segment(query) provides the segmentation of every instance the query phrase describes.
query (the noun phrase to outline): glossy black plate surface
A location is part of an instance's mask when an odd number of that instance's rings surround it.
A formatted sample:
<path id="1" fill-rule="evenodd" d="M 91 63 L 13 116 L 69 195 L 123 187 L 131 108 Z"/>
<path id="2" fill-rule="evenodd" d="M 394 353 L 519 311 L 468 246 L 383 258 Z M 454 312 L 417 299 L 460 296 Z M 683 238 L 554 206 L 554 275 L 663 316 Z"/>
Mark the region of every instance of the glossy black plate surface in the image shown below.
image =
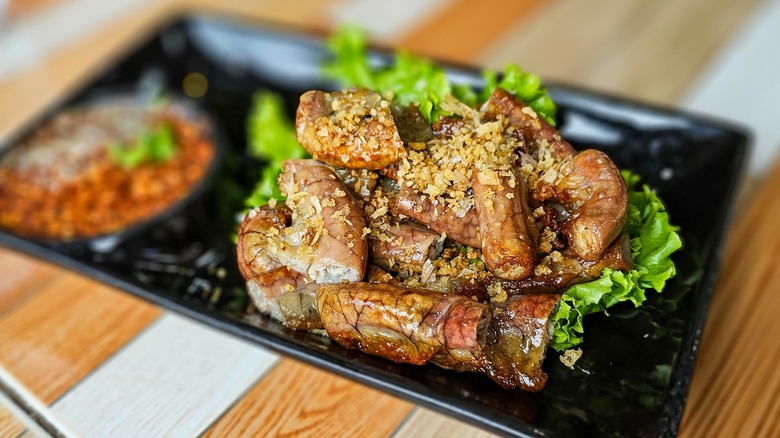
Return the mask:
<path id="1" fill-rule="evenodd" d="M 206 95 L 190 100 L 210 116 L 225 138 L 226 149 L 220 169 L 204 192 L 181 212 L 126 239 L 102 240 L 71 245 L 37 243 L 0 231 L 0 243 L 68 267 L 253 342 L 503 434 L 529 436 L 674 436 L 680 421 L 696 355 L 696 346 L 706 317 L 735 190 L 741 174 L 747 139 L 740 129 L 701 118 L 556 84 L 549 89 L 560 110 L 560 126 L 564 135 L 578 148 L 593 147 L 606 151 L 620 167 L 633 170 L 656 189 L 667 205 L 674 223 L 680 226 L 686 247 L 675 258 L 679 273 L 661 296 L 648 291 L 649 303 L 641 308 L 616 307 L 607 314 L 588 317 L 583 357 L 572 370 L 562 365 L 552 350 L 544 366 L 550 377 L 546 390 L 536 394 L 501 389 L 482 375 L 446 371 L 434 366 L 419 367 L 400 365 L 343 348 L 317 336 L 288 330 L 263 316 L 244 314 L 248 301 L 236 264 L 231 235 L 244 197 L 256 180 L 262 165 L 244 155 L 247 115 L 255 89 L 267 88 L 282 94 L 292 115 L 301 91 L 330 87 L 318 75 L 323 53 L 319 39 L 270 28 L 249 27 L 209 17 L 190 17 L 164 27 L 61 106 L 71 105 L 109 87 L 159 88 L 181 95 L 183 77 L 198 71 L 209 80 Z M 456 80 L 480 82 L 474 69 L 451 69 Z"/>

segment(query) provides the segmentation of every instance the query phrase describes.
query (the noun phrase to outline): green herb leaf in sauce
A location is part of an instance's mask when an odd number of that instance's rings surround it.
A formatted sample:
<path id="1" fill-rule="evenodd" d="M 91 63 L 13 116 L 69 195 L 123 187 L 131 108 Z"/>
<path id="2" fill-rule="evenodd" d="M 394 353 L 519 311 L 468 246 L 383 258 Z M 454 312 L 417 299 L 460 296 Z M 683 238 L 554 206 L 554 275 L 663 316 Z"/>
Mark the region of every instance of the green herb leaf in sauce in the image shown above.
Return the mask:
<path id="1" fill-rule="evenodd" d="M 109 155 L 113 161 L 125 169 L 134 169 L 146 162 L 159 163 L 165 162 L 173 158 L 176 153 L 177 147 L 172 128 L 168 124 L 163 124 L 153 130 L 144 132 L 139 136 L 135 143 L 128 145 L 124 145 L 117 143 L 110 144 L 108 148 Z"/>

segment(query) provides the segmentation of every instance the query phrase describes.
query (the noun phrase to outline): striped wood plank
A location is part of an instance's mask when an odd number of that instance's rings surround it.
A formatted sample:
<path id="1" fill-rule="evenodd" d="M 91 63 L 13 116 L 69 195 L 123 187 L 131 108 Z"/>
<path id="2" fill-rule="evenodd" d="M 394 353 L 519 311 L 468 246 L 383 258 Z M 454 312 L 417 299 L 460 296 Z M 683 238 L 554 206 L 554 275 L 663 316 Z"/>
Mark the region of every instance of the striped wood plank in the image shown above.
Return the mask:
<path id="1" fill-rule="evenodd" d="M 277 357 L 265 350 L 176 314 L 165 314 L 124 348 L 74 387 L 52 406 L 52 410 L 80 436 L 117 437 L 197 436 L 216 420 L 277 361 Z"/>
<path id="2" fill-rule="evenodd" d="M 331 22 L 335 24 L 342 23 L 358 24 L 371 33 L 371 38 L 387 42 L 396 38 L 402 34 L 418 27 L 439 9 L 444 8 L 447 4 L 458 0 L 395 0 L 391 2 L 384 0 L 353 0 L 340 3 L 329 9 L 328 13 Z"/>
<path id="3" fill-rule="evenodd" d="M 526 68 L 547 78 L 618 93 L 645 100 L 669 104 L 678 102 L 681 95 L 722 46 L 745 21 L 761 0 L 693 0 L 683 1 L 601 0 L 583 2 L 576 0 L 561 0 L 555 5 L 540 12 L 528 26 L 518 25 L 498 41 L 481 59 L 487 66 L 498 68 L 510 61 L 517 62 Z"/>
<path id="4" fill-rule="evenodd" d="M 49 54 L 76 40 L 92 29 L 109 20 L 153 0 L 114 0 L 108 4 L 100 0 L 72 0 L 61 2 L 18 22 L 9 22 L 7 26 L 3 26 L 2 38 L 0 38 L 0 81 L 35 65 Z M 78 19 L 68 19 L 64 17 L 73 17 Z"/>
<path id="5" fill-rule="evenodd" d="M 0 365 L 0 383 L 2 387 L 0 391 L 0 405 L 4 405 L 16 418 L 24 423 L 27 429 L 23 436 L 49 437 L 51 432 L 58 437 L 77 437 L 77 435 L 53 413 L 48 405 L 43 403 L 38 397 L 31 392 L 14 376 L 4 367 Z"/>
<path id="6" fill-rule="evenodd" d="M 429 20 L 421 24 L 395 41 L 401 46 L 419 54 L 462 63 L 473 63 L 476 56 L 482 53 L 487 47 L 512 26 L 524 22 L 529 15 L 545 4 L 545 0 L 488 0 L 484 1 L 460 0 L 447 5 L 437 14 L 433 14 Z"/>
<path id="7" fill-rule="evenodd" d="M 597 49 L 625 31 L 622 29 L 641 6 L 641 2 L 633 0 L 599 0 L 584 2 L 577 0 L 557 0 L 537 13 L 533 20 L 515 25 L 505 33 L 503 37 L 495 41 L 477 57 L 488 67 L 499 68 L 512 61 L 543 77 L 552 80 L 572 80 L 570 72 L 577 70 L 577 66 L 586 63 Z M 598 12 L 603 10 L 609 10 L 608 14 Z M 602 88 L 609 85 L 603 83 Z"/>
<path id="8" fill-rule="evenodd" d="M 496 435 L 473 426 L 424 408 L 417 408 L 407 419 L 401 427 L 396 431 L 395 436 L 400 437 L 422 436 L 433 437 L 448 437 L 469 438 L 487 438 L 496 437 Z"/>
<path id="9" fill-rule="evenodd" d="M 0 437 L 17 438 L 27 429 L 24 423 L 15 416 L 7 407 L 0 403 Z"/>
<path id="10" fill-rule="evenodd" d="M 83 277 L 72 274 L 65 275 L 47 284 L 33 297 L 0 318 L 0 363 L 38 397 L 46 403 L 52 402 L 142 330 L 160 313 L 158 309 L 135 298 Z"/>
<path id="11" fill-rule="evenodd" d="M 300 28 L 305 28 L 323 31 L 330 29 L 329 12 L 334 5 L 345 3 L 347 0 L 298 0 L 294 1 L 284 0 L 225 1 L 213 0 L 174 0 L 178 7 L 196 11 L 213 12 L 223 15 L 229 15 L 244 21 L 265 21 Z"/>
<path id="12" fill-rule="evenodd" d="M 364 386 L 291 360 L 285 359 L 209 430 L 205 437 L 240 436 L 271 436 L 324 437 L 356 436 L 363 437 L 388 437 L 412 409 L 412 405 Z"/>
<path id="13" fill-rule="evenodd" d="M 16 304 L 31 296 L 42 286 L 61 275 L 61 271 L 52 265 L 6 249 L 0 248 L 0 316 Z"/>

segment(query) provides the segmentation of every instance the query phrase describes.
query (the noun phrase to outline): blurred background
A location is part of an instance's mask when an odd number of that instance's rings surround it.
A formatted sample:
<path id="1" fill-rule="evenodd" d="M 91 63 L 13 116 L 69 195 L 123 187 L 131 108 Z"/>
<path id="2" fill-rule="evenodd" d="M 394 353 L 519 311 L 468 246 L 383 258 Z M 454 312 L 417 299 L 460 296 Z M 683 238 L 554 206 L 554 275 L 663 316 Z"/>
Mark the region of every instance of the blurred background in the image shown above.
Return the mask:
<path id="1" fill-rule="evenodd" d="M 394 1 L 366 0 L 229 0 L 225 1 L 207 0 L 0 0 L 0 139 L 66 91 L 87 78 L 90 72 L 105 64 L 158 23 L 183 10 L 216 12 L 248 21 L 269 21 L 324 32 L 343 22 L 358 23 L 369 30 L 376 44 L 403 46 L 414 52 L 463 63 L 498 68 L 512 61 L 550 81 L 579 85 L 654 103 L 715 115 L 745 124 L 753 130 L 756 139 L 750 168 L 752 176 L 760 176 L 770 167 L 780 140 L 780 125 L 774 121 L 774 102 L 780 98 L 780 21 L 780 0 L 689 0 L 685 1 L 599 0 L 495 0 L 478 2 L 465 0 Z"/>

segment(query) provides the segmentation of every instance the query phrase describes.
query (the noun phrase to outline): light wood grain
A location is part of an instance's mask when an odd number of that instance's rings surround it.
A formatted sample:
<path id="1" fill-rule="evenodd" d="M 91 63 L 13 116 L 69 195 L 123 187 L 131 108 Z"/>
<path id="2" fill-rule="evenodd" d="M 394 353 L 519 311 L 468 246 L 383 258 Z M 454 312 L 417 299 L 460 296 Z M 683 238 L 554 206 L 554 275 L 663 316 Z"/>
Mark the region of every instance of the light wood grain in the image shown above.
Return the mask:
<path id="1" fill-rule="evenodd" d="M 384 0 L 359 0 L 355 1 L 343 1 L 328 10 L 332 23 L 357 23 L 369 32 L 372 40 L 382 41 L 387 44 L 406 32 L 416 29 L 448 4 L 459 0 L 428 0 L 424 1 L 414 0 L 395 0 L 391 2 Z"/>
<path id="2" fill-rule="evenodd" d="M 0 139 L 7 137 L 43 110 L 74 89 L 101 69 L 110 65 L 125 51 L 156 26 L 173 16 L 188 12 L 212 12 L 246 21 L 267 21 L 313 29 L 331 28 L 325 9 L 339 0 L 316 1 L 310 0 L 289 2 L 285 0 L 235 1 L 222 2 L 214 0 L 162 0 L 146 2 L 142 5 L 90 32 L 78 40 L 48 56 L 38 64 L 0 83 Z"/>
<path id="3" fill-rule="evenodd" d="M 424 408 L 417 408 L 407 419 L 404 423 L 396 432 L 395 436 L 402 437 L 420 436 L 435 437 L 483 438 L 487 438 L 496 437 L 496 435 L 473 426 Z"/>
<path id="4" fill-rule="evenodd" d="M 648 1 L 638 0 L 600 0 L 584 2 L 576 0 L 561 0 L 555 5 L 545 9 L 527 26 L 521 24 L 495 42 L 495 46 L 486 52 L 481 59 L 487 66 L 498 68 L 510 61 L 517 62 L 526 68 L 544 77 L 617 93 L 657 103 L 674 104 L 723 45 L 745 22 L 760 0 L 733 1 L 729 0 Z"/>
<path id="5" fill-rule="evenodd" d="M 585 2 L 577 0 L 559 0 L 550 3 L 536 14 L 533 19 L 513 26 L 504 33 L 501 38 L 494 41 L 481 53 L 479 59 L 490 68 L 502 68 L 506 63 L 514 62 L 545 78 L 561 80 L 571 79 L 569 73 L 576 70 L 576 66 L 585 63 L 599 47 L 625 32 L 624 27 L 630 18 L 641 6 L 642 1 L 624 0 L 600 0 Z M 601 13 L 606 9 L 610 13 Z"/>
<path id="6" fill-rule="evenodd" d="M 205 437 L 240 436 L 252 437 L 257 436 L 336 437 L 348 436 L 365 437 L 388 437 L 411 409 L 412 405 L 363 386 L 290 360 L 284 360 L 208 431 Z"/>
<path id="7" fill-rule="evenodd" d="M 6 249 L 0 248 L 0 315 L 21 301 L 30 297 L 43 285 L 62 274 L 61 270 L 52 265 Z"/>
<path id="8" fill-rule="evenodd" d="M 197 436 L 201 433 L 237 400 L 277 360 L 277 356 L 249 343 L 174 314 L 166 314 L 53 405 L 52 410 L 80 436 L 117 437 Z"/>
<path id="9" fill-rule="evenodd" d="M 416 53 L 441 59 L 472 64 L 475 57 L 483 51 L 511 26 L 524 22 L 536 9 L 545 4 L 545 0 L 494 0 L 480 1 L 460 0 L 447 5 L 435 14 L 426 22 L 421 23 L 417 28 L 403 35 L 396 43 Z"/>
<path id="10" fill-rule="evenodd" d="M 0 85 L 0 139 L 5 138 L 31 120 L 36 115 L 77 87 L 92 75 L 114 62 L 123 50 L 128 48 L 136 41 L 173 11 L 171 0 L 150 3 L 140 10 L 134 10 L 98 29 L 68 46 L 49 55 L 41 62 L 32 67 L 9 78 Z"/>
<path id="11" fill-rule="evenodd" d="M 4 405 L 16 418 L 24 423 L 27 429 L 23 436 L 50 437 L 53 433 L 58 437 L 76 437 L 77 435 L 53 413 L 49 407 L 33 394 L 15 377 L 0 364 L 0 380 L 3 386 L 0 396 L 0 405 Z"/>
<path id="12" fill-rule="evenodd" d="M 2 404 L 0 404 L 0 437 L 16 438 L 26 430 L 26 427 L 23 422 L 16 418 L 10 410 Z"/>
<path id="13" fill-rule="evenodd" d="M 44 287 L 32 298 L 0 318 L 0 363 L 37 396 L 46 403 L 51 402 L 61 395 L 149 324 L 160 313 L 158 309 L 135 298 L 74 274 L 66 274 Z"/>
<path id="14" fill-rule="evenodd" d="M 777 224 L 780 212 L 777 194 L 780 189 L 780 167 L 776 166 L 766 182 L 756 195 L 750 206 L 733 227 L 725 253 L 721 277 L 713 299 L 680 432 L 681 436 L 778 436 L 780 432 L 780 373 L 777 365 L 780 360 L 780 318 L 776 315 L 780 305 L 780 270 L 776 269 L 780 261 L 780 233 Z"/>
<path id="15" fill-rule="evenodd" d="M 67 0 L 7 0 L 5 15 L 8 20 L 18 20 L 46 9 L 59 4 Z"/>

